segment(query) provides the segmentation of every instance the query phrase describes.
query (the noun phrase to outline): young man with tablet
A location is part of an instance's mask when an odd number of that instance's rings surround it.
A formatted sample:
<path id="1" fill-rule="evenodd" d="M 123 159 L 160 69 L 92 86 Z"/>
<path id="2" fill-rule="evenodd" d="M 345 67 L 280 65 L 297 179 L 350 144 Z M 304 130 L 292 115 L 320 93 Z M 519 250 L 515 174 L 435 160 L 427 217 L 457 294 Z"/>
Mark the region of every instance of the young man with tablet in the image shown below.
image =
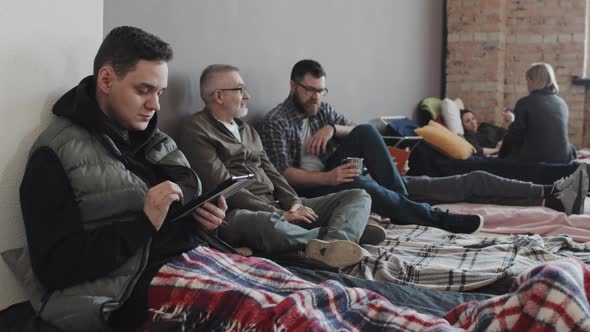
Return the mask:
<path id="1" fill-rule="evenodd" d="M 193 214 L 174 222 L 166 222 L 167 214 L 201 194 L 201 183 L 184 156 L 172 139 L 157 129 L 157 114 L 160 109 L 159 97 L 167 89 L 168 65 L 173 53 L 170 45 L 155 36 L 135 27 L 119 27 L 112 30 L 104 39 L 94 59 L 94 72 L 62 96 L 53 107 L 53 117 L 48 127 L 38 138 L 32 147 L 20 189 L 21 204 L 33 271 L 44 291 L 32 303 L 41 318 L 64 330 L 106 330 L 108 325 L 124 331 L 135 330 L 134 324 L 146 317 L 148 287 L 157 271 L 170 259 L 201 245 L 209 245 L 202 235 L 204 230 L 214 230 L 222 223 L 227 207 L 223 196 L 192 210 Z"/>

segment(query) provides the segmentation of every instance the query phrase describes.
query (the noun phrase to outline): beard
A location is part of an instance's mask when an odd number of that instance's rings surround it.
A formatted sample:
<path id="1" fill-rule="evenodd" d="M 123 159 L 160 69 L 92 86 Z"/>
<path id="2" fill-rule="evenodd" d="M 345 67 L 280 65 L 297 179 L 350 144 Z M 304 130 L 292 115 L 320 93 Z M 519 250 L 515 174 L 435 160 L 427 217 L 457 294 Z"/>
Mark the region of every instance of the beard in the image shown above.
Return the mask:
<path id="1" fill-rule="evenodd" d="M 244 107 L 240 107 L 237 111 L 234 112 L 234 118 L 240 118 L 245 117 L 248 113 L 248 108 L 246 106 L 242 106 Z"/>
<path id="2" fill-rule="evenodd" d="M 296 92 L 294 93 L 293 94 L 293 101 L 296 107 L 308 115 L 315 115 L 319 110 L 320 105 L 314 102 L 310 99 L 307 103 L 303 103 L 298 93 Z"/>

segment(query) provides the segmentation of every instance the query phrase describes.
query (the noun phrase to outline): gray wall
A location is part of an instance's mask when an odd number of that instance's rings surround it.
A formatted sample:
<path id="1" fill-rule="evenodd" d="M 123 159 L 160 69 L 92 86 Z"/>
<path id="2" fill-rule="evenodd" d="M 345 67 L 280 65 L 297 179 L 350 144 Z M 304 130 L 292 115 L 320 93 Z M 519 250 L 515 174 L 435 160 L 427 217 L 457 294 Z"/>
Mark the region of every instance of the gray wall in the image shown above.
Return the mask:
<path id="1" fill-rule="evenodd" d="M 77 84 L 83 77 L 92 73 L 92 60 L 102 38 L 103 24 L 103 0 L 82 1 L 76 0 L 62 0 L 58 1 L 0 1 L 0 39 L 2 43 L 0 55 L 0 98 L 2 102 L 0 129 L 0 217 L 0 251 L 27 246 L 19 198 L 19 188 L 24 172 L 29 150 L 34 141 L 51 119 L 51 108 L 60 96 Z M 0 258 L 0 311 L 17 302 L 28 299 L 25 292 L 9 270 L 8 266 Z"/>
<path id="2" fill-rule="evenodd" d="M 169 1 L 147 0 L 104 0 L 104 35 L 114 27 L 121 25 L 134 25 L 160 36 L 174 46 L 175 58 L 170 64 L 169 90 L 163 95 L 160 127 L 175 137 L 182 118 L 199 110 L 204 106 L 198 95 L 198 77 L 206 65 L 214 63 L 226 63 L 239 66 L 251 96 L 249 120 L 256 120 L 288 95 L 290 70 L 294 63 L 303 58 L 317 59 L 327 70 L 327 86 L 331 92 L 324 98 L 356 123 L 366 123 L 382 115 L 412 115 L 419 100 L 429 95 L 440 96 L 440 74 L 443 0 L 368 0 L 364 1 L 342 0 L 304 0 L 294 1 L 272 0 L 211 0 L 195 1 L 185 0 Z"/>

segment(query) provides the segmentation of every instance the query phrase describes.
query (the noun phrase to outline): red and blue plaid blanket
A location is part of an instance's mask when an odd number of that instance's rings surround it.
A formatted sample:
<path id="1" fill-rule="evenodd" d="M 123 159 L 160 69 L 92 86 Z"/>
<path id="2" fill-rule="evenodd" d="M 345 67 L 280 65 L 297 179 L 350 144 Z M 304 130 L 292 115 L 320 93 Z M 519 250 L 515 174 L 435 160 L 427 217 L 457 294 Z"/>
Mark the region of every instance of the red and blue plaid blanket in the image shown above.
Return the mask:
<path id="1" fill-rule="evenodd" d="M 575 331 L 590 330 L 590 306 L 588 300 L 588 292 L 590 285 L 590 270 L 579 259 L 571 258 L 540 265 L 521 275 L 515 283 L 511 293 L 481 302 L 468 302 L 454 309 L 443 318 L 425 314 L 393 304 L 379 294 L 359 288 L 351 288 L 334 281 L 328 281 L 316 284 L 302 280 L 280 266 L 265 259 L 221 253 L 212 249 L 201 247 L 193 250 L 164 266 L 153 280 L 149 290 L 149 306 L 152 318 L 142 327 L 146 331 L 162 331 L 167 330 L 198 331 L 333 331 L 337 330 L 364 331 L 382 330 L 423 331 L 474 330 L 524 330 L 547 331 L 562 330 Z"/>

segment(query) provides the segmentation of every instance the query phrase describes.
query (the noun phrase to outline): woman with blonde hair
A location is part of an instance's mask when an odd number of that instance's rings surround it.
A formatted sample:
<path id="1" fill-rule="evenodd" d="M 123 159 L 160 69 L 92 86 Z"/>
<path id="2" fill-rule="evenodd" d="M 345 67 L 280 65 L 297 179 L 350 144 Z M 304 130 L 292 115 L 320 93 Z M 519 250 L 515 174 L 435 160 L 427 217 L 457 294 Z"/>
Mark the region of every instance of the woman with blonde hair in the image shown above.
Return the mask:
<path id="1" fill-rule="evenodd" d="M 517 101 L 514 111 L 515 120 L 510 126 L 499 153 L 501 158 L 522 161 L 528 161 L 558 163 L 568 163 L 575 158 L 575 150 L 568 140 L 568 107 L 564 100 L 556 94 L 560 91 L 552 67 L 548 63 L 536 63 L 525 73 L 529 95 Z"/>

